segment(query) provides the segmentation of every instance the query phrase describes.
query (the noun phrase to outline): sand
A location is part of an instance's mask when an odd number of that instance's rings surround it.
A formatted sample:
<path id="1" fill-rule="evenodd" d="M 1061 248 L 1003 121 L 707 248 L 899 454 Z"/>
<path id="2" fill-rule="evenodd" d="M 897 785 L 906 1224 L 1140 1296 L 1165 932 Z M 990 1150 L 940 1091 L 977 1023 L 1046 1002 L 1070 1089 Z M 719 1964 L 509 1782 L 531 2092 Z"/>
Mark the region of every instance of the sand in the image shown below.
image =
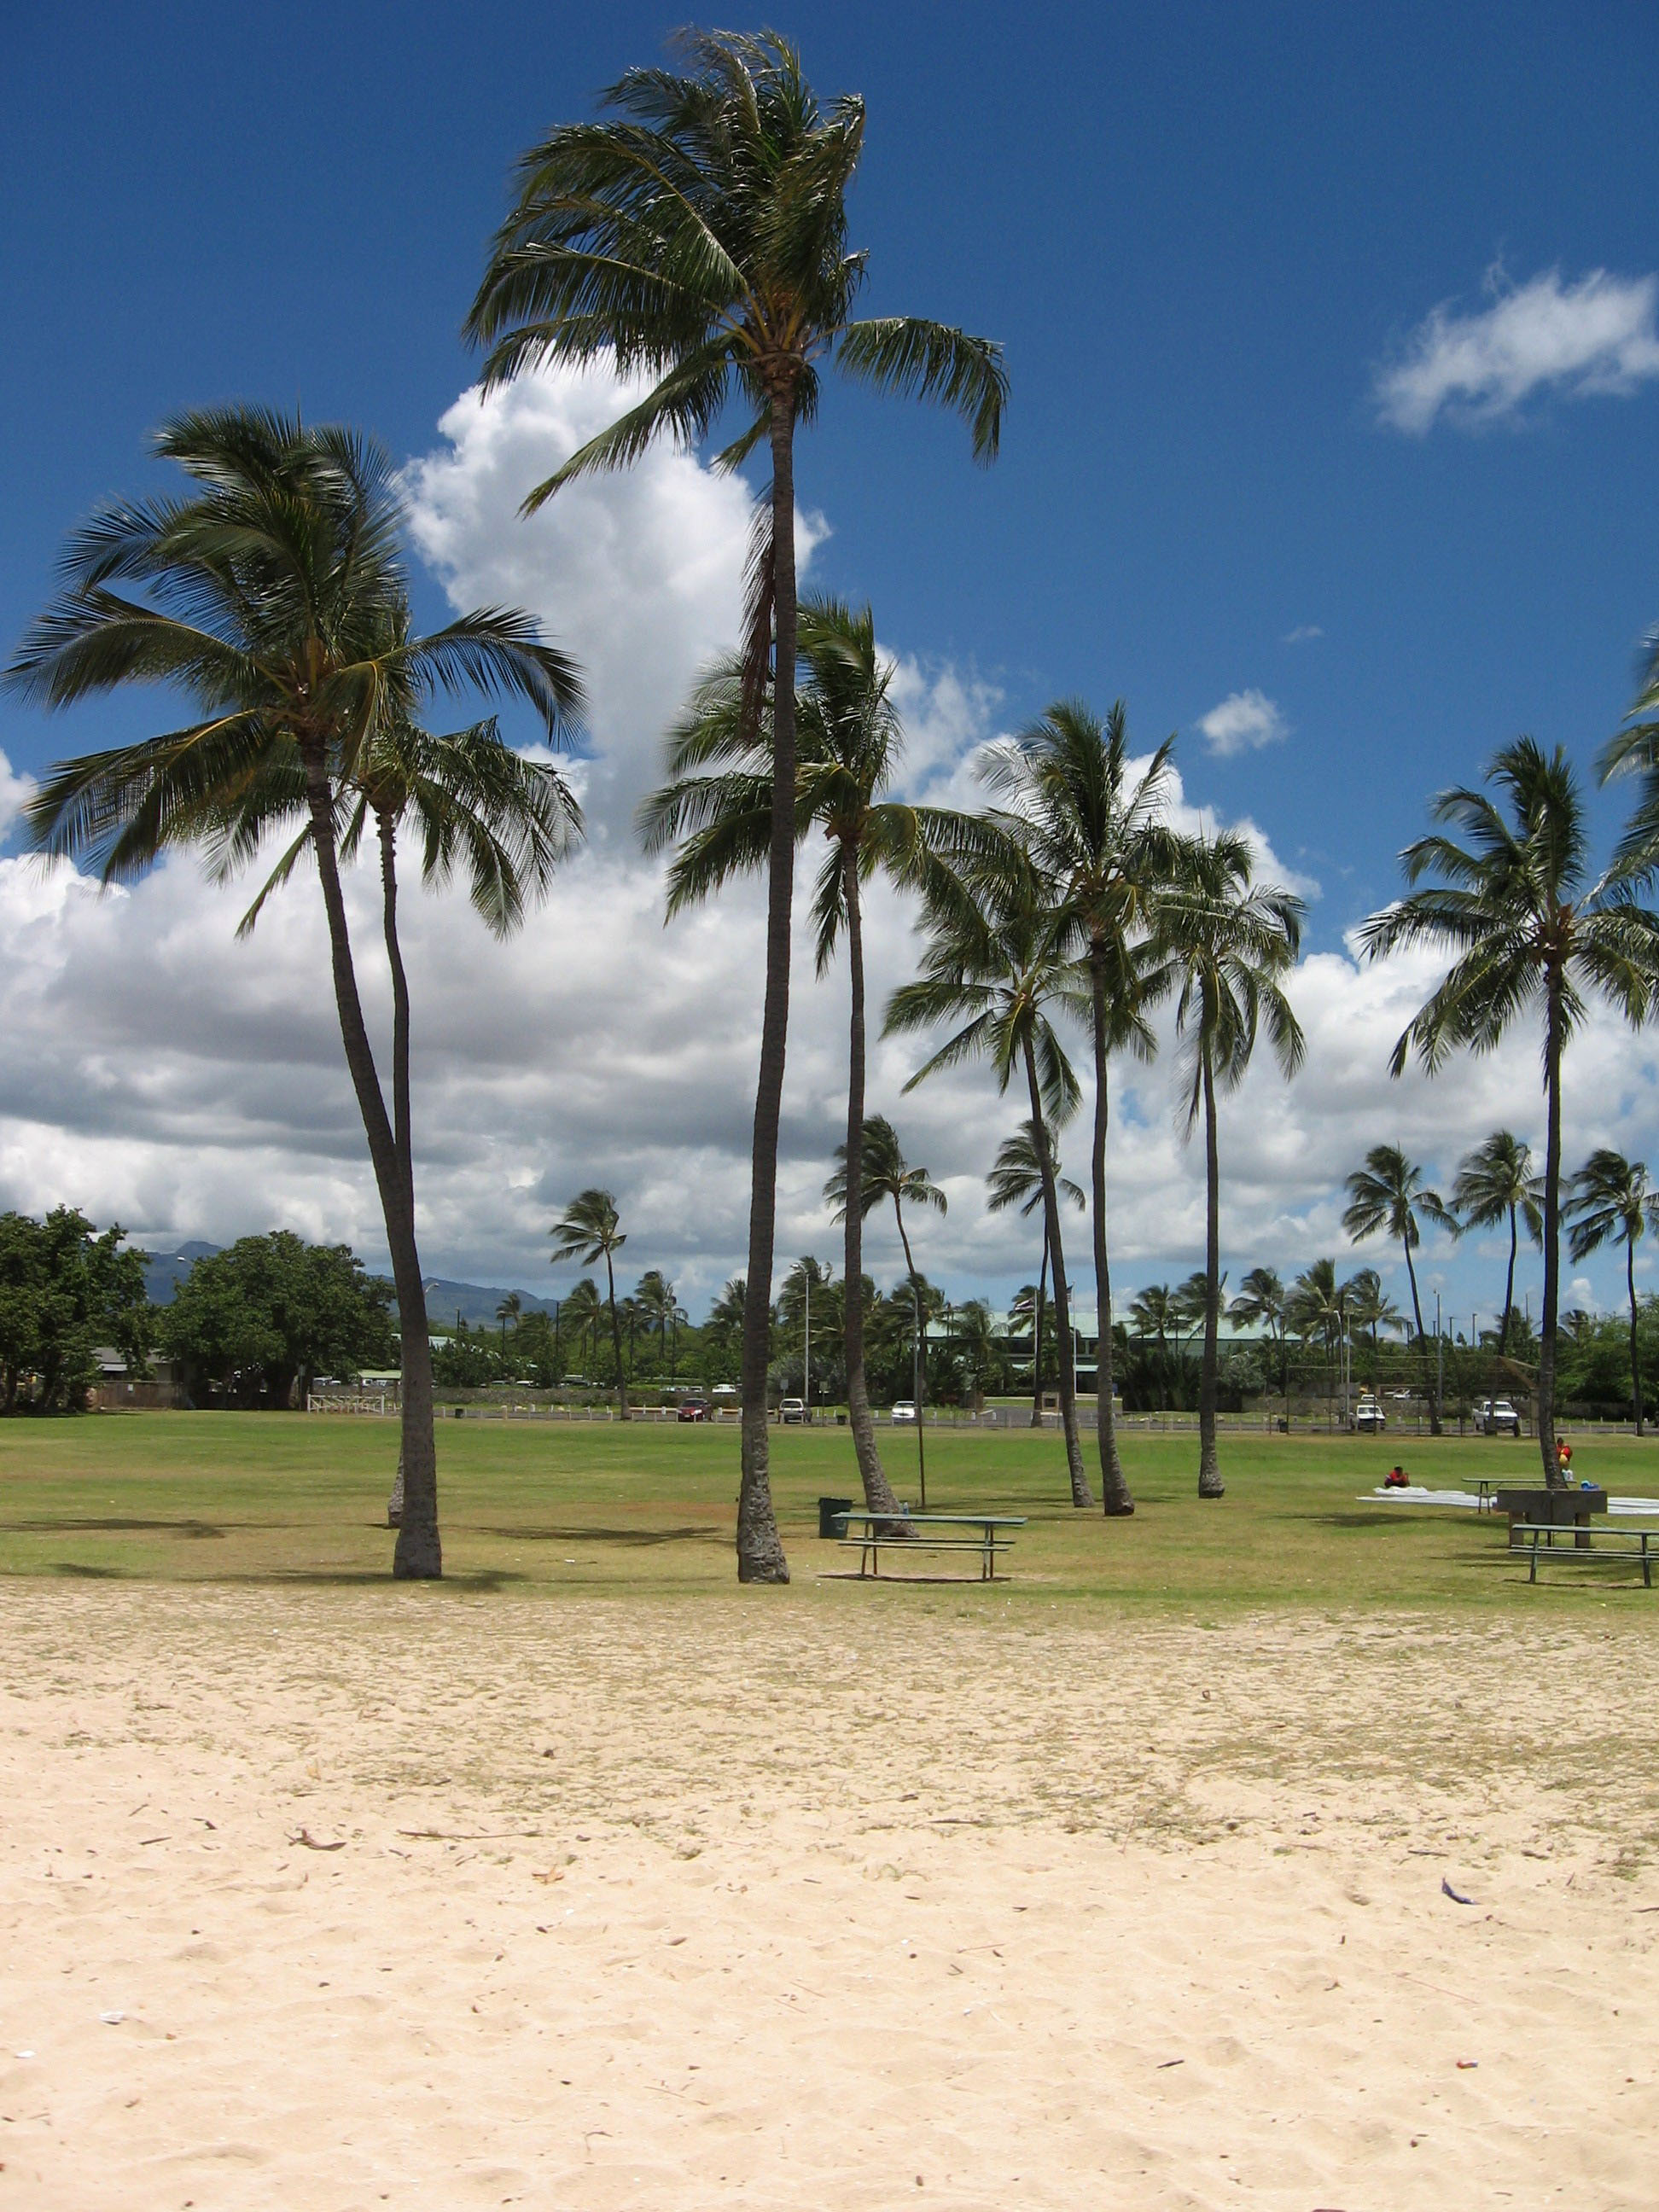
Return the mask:
<path id="1" fill-rule="evenodd" d="M 0 2203 L 77 2211 L 530 2205 L 559 2212 L 694 2212 L 699 2206 L 1012 2208 L 1649 2208 L 1659 2195 L 1659 1797 L 1652 1751 L 1659 1622 L 1632 1608 L 1528 1623 L 1261 1616 L 1207 1626 L 841 1584 L 652 1606 L 398 1590 L 176 1590 L 11 1583 L 0 1603 Z"/>

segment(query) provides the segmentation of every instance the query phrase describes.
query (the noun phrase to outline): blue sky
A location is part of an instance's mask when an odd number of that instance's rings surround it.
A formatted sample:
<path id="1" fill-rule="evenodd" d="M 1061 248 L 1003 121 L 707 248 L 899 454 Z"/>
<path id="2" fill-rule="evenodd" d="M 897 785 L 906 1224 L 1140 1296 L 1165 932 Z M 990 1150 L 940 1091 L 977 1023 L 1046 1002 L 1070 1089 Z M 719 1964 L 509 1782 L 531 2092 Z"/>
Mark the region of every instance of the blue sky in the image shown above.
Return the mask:
<path id="1" fill-rule="evenodd" d="M 1652 12 L 1632 6 L 1020 8 L 779 7 L 820 91 L 862 90 L 870 119 L 854 230 L 872 252 L 869 307 L 935 313 L 1004 341 L 1013 390 L 1002 459 L 975 470 L 959 424 L 903 405 L 836 391 L 799 456 L 800 497 L 830 520 L 814 575 L 875 605 L 882 634 L 921 667 L 988 685 L 1003 727 L 1060 693 L 1124 698 L 1147 743 L 1176 728 L 1188 797 L 1258 822 L 1285 864 L 1318 881 L 1310 942 L 1324 950 L 1396 887 L 1394 854 L 1423 826 L 1425 798 L 1523 728 L 1589 761 L 1626 704 L 1638 640 L 1659 617 L 1659 388 L 1638 288 L 1659 264 Z M 256 397 L 374 428 L 400 459 L 432 451 L 437 422 L 476 369 L 459 336 L 514 153 L 632 62 L 657 58 L 678 9 L 370 7 L 317 8 L 90 7 L 9 23 L 0 257 L 9 337 L 0 367 L 12 434 L 0 447 L 0 629 L 11 639 L 42 600 L 62 532 L 100 495 L 142 484 L 145 434 L 173 408 Z M 1625 336 L 1472 421 L 1453 404 L 1415 428 L 1383 419 L 1377 377 L 1425 348 L 1425 318 L 1516 318 L 1584 317 L 1593 272 L 1607 271 Z M 58 726 L 0 702 L 0 750 L 19 772 L 144 720 L 130 707 Z M 1284 733 L 1218 758 L 1199 726 L 1224 701 L 1243 697 L 1230 724 Z"/>

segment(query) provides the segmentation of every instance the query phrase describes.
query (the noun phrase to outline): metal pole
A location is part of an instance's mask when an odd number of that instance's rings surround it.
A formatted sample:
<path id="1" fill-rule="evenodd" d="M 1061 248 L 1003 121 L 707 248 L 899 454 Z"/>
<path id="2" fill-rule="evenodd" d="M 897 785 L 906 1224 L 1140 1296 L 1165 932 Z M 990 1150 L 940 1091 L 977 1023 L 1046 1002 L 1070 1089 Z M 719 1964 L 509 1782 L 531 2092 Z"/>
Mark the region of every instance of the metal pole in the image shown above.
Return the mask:
<path id="1" fill-rule="evenodd" d="M 1437 1409 L 1443 1409 L 1443 1337 L 1442 1323 L 1440 1292 L 1436 1291 L 1437 1352 Z"/>
<path id="2" fill-rule="evenodd" d="M 811 1418 L 811 1398 L 810 1372 L 811 1330 L 810 1296 L 811 1278 L 810 1264 L 803 1261 L 805 1291 L 804 1351 L 804 1391 L 805 1419 L 810 1424 Z"/>
<path id="3" fill-rule="evenodd" d="M 915 1346 L 913 1386 L 915 1414 L 918 1434 L 918 1466 L 921 1510 L 927 1511 L 925 1447 L 923 1434 L 923 1371 L 922 1314 L 919 1279 L 913 1276 L 913 1301 L 915 1311 Z"/>

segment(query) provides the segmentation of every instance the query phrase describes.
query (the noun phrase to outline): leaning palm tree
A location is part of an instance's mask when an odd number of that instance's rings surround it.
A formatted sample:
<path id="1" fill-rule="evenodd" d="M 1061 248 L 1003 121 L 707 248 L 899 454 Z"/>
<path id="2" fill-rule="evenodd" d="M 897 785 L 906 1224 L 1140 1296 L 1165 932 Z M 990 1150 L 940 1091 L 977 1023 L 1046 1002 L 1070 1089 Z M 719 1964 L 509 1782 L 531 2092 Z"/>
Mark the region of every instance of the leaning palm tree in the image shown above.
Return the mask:
<path id="1" fill-rule="evenodd" d="M 1461 1161 L 1452 1189 L 1449 1206 L 1462 1229 L 1492 1227 L 1507 1221 L 1510 1241 L 1499 1335 L 1499 1352 L 1508 1352 L 1512 1329 L 1514 1282 L 1520 1222 L 1523 1219 L 1534 1241 L 1541 1240 L 1541 1222 L 1537 1194 L 1537 1178 L 1529 1146 L 1505 1128 L 1493 1132 Z"/>
<path id="2" fill-rule="evenodd" d="M 1031 1121 L 1027 1119 L 1014 1135 L 1002 1142 L 988 1177 L 988 1211 L 1001 1211 L 1018 1205 L 1022 1218 L 1027 1218 L 1045 1204 L 1041 1159 Z M 1038 1279 L 1031 1292 L 1034 1340 L 1032 1427 L 1042 1426 L 1042 1365 L 1043 1342 L 1043 1316 L 1050 1255 L 1045 1234 Z M 1081 1212 L 1086 1205 L 1085 1194 L 1077 1183 L 1061 1174 L 1052 1128 L 1046 1133 L 1059 1196 Z M 1109 1368 L 1107 1371 L 1107 1389 L 1110 1388 Z"/>
<path id="3" fill-rule="evenodd" d="M 1304 1054 L 1302 1031 L 1279 980 L 1294 963 L 1300 944 L 1303 902 L 1285 888 L 1255 884 L 1250 844 L 1235 832 L 1182 839 L 1178 864 L 1159 902 L 1158 949 L 1176 975 L 1176 1034 L 1182 1042 L 1182 1121 L 1188 1138 L 1202 1117 L 1205 1133 L 1206 1187 L 1206 1312 L 1200 1398 L 1200 1497 L 1224 1495 L 1216 1447 L 1218 1334 L 1220 1289 L 1218 1095 L 1236 1089 L 1248 1070 L 1263 1024 L 1279 1066 L 1288 1079 Z"/>
<path id="4" fill-rule="evenodd" d="M 283 781 L 301 790 L 329 931 L 337 1012 L 380 1197 L 399 1306 L 404 1368 L 401 1446 L 406 1494 L 392 1571 L 408 1578 L 441 1574 L 430 1362 L 412 1194 L 362 1013 L 339 871 L 341 811 L 378 738 L 392 724 L 414 723 L 433 694 L 474 687 L 527 699 L 557 737 L 580 699 L 574 668 L 521 612 L 482 609 L 426 637 L 410 637 L 398 501 L 389 460 L 378 447 L 339 427 L 309 428 L 273 411 L 234 407 L 180 416 L 159 434 L 156 450 L 194 480 L 191 494 L 106 505 L 76 533 L 66 550 L 64 591 L 27 634 L 7 675 L 21 695 L 57 708 L 136 683 L 169 684 L 190 699 L 194 719 L 165 734 L 59 765 L 44 781 L 27 812 L 37 850 L 91 863 L 106 884 L 139 876 L 171 847 L 218 843 L 246 795 Z"/>
<path id="5" fill-rule="evenodd" d="M 1463 836 L 1433 834 L 1408 848 L 1401 860 L 1410 885 L 1438 876 L 1364 923 L 1360 941 L 1371 959 L 1419 944 L 1444 948 L 1454 956 L 1448 973 L 1395 1044 L 1390 1071 L 1399 1077 L 1413 1053 L 1431 1075 L 1458 1047 L 1492 1050 L 1523 1012 L 1541 1014 L 1547 1139 L 1540 1206 L 1545 1262 L 1538 1371 L 1538 1437 L 1546 1485 L 1561 1484 L 1553 1428 L 1558 1318 L 1561 1180 L 1561 1073 L 1565 1051 L 1595 997 L 1607 1000 L 1634 1026 L 1647 1018 L 1659 976 L 1659 916 L 1638 903 L 1637 880 L 1590 877 L 1582 795 L 1566 755 L 1523 737 L 1496 755 L 1484 780 L 1498 795 L 1461 787 L 1439 794 L 1433 816 Z"/>
<path id="6" fill-rule="evenodd" d="M 1650 1227 L 1659 1231 L 1659 1190 L 1650 1184 L 1644 1164 L 1630 1162 L 1614 1149 L 1598 1148 L 1571 1181 L 1571 1194 L 1564 1210 L 1571 1224 L 1569 1249 L 1575 1265 L 1610 1242 L 1622 1242 L 1626 1249 L 1630 1355 L 1635 1426 L 1638 1437 L 1644 1433 L 1644 1409 L 1638 1335 L 1638 1310 L 1634 1274 L 1634 1247 Z"/>
<path id="7" fill-rule="evenodd" d="M 717 463 L 733 467 L 763 441 L 770 448 L 771 485 L 757 542 L 746 618 L 750 694 L 757 713 L 769 653 L 775 698 L 766 981 L 754 1130 L 738 1552 L 741 1581 L 787 1580 L 769 1492 L 766 1402 L 778 1131 L 787 1036 L 795 824 L 796 607 L 794 444 L 797 428 L 816 415 L 823 368 L 832 362 L 855 380 L 939 401 L 969 418 L 976 459 L 995 457 L 1007 386 L 998 346 L 938 323 L 910 318 L 854 319 L 867 257 L 848 248 L 847 198 L 863 147 L 864 103 L 849 95 L 821 110 L 792 46 L 777 34 L 684 33 L 684 69 L 632 70 L 606 93 L 607 119 L 557 128 L 520 161 L 517 201 L 501 229 L 466 327 L 487 348 L 486 384 L 498 384 L 538 362 L 612 360 L 621 374 L 650 378 L 652 388 L 526 498 L 531 510 L 583 471 L 630 465 L 660 433 L 689 443 L 705 435 L 734 397 L 750 418 Z"/>
<path id="8" fill-rule="evenodd" d="M 1107 1190 L 1109 1058 L 1124 1049 L 1149 1062 L 1157 1047 L 1146 1010 L 1170 988 L 1168 968 L 1143 956 L 1159 891 L 1174 864 L 1177 842 L 1164 820 L 1172 793 L 1169 761 L 1175 739 L 1166 739 L 1139 776 L 1130 775 L 1126 711 L 1120 700 L 1103 723 L 1080 701 L 1058 701 L 1012 743 L 988 756 L 988 781 L 1010 801 L 1036 866 L 1078 946 L 1085 975 L 1076 995 L 1092 1047 L 1095 1081 L 1092 1172 L 1094 1261 L 1098 1319 L 1097 1433 L 1103 1507 L 1108 1515 L 1130 1515 L 1134 1506 L 1121 1466 L 1114 1419 Z"/>
<path id="9" fill-rule="evenodd" d="M 948 1209 L 945 1194 L 933 1182 L 926 1168 L 907 1163 L 892 1124 L 884 1116 L 871 1116 L 863 1122 L 860 1148 L 860 1203 L 857 1210 L 863 1218 L 890 1200 L 905 1258 L 915 1314 L 915 1363 L 919 1486 L 922 1509 L 927 1510 L 924 1424 L 925 1358 L 924 1280 L 915 1267 L 904 1218 L 905 1205 L 929 1206 L 942 1214 Z M 848 1146 L 836 1149 L 837 1167 L 826 1182 L 823 1195 L 833 1209 L 832 1218 L 839 1222 L 854 1210 L 848 1202 L 852 1180 Z"/>
<path id="10" fill-rule="evenodd" d="M 930 874 L 927 894 L 927 941 L 920 976 L 892 994 L 886 1013 L 885 1033 L 916 1031 L 953 1021 L 962 1024 L 908 1081 L 907 1091 L 935 1073 L 978 1057 L 988 1060 L 1002 1091 L 1018 1071 L 1025 1078 L 1031 1127 L 1042 1182 L 1048 1244 L 1054 1272 L 1055 1331 L 1060 1357 L 1060 1399 L 1073 1503 L 1081 1508 L 1094 1504 L 1082 1458 L 1076 1406 L 1074 1350 L 1054 1164 L 1048 1138 L 1048 1124 L 1066 1121 L 1080 1097 L 1077 1079 L 1048 1012 L 1075 981 L 1075 970 L 1060 948 L 1036 873 L 999 854 L 994 868 L 971 882 L 938 867 Z"/>
<path id="11" fill-rule="evenodd" d="M 624 1422 L 631 1419 L 623 1357 L 622 1327 L 616 1293 L 614 1257 L 627 1240 L 619 1225 L 619 1214 L 614 1194 L 602 1188 L 590 1188 L 577 1194 L 549 1233 L 554 1243 L 553 1266 L 574 1260 L 590 1266 L 603 1259 L 607 1270 L 607 1297 L 619 1400 L 619 1419 Z"/>
<path id="12" fill-rule="evenodd" d="M 1424 1394 L 1430 1409 L 1431 1435 L 1442 1433 L 1442 1414 L 1435 1384 L 1435 1371 L 1424 1330 L 1421 1304 L 1413 1254 L 1421 1242 L 1421 1218 L 1455 1232 L 1456 1219 L 1435 1191 L 1425 1185 L 1424 1170 L 1397 1146 L 1380 1145 L 1368 1152 L 1364 1164 L 1346 1178 L 1350 1201 L 1342 1216 L 1343 1229 L 1357 1243 L 1381 1231 L 1400 1241 L 1407 1269 L 1416 1335 L 1422 1366 Z"/>
<path id="13" fill-rule="evenodd" d="M 1262 1328 L 1277 1357 L 1285 1401 L 1285 1427 L 1288 1434 L 1291 1408 L 1290 1368 L 1286 1328 L 1286 1297 L 1280 1277 L 1270 1267 L 1260 1267 L 1249 1270 L 1242 1279 L 1240 1289 L 1229 1305 L 1229 1318 L 1237 1326 Z"/>
<path id="14" fill-rule="evenodd" d="M 801 840 L 816 832 L 828 843 L 813 901 L 818 974 L 824 973 L 844 933 L 848 948 L 850 991 L 847 1139 L 841 1152 L 849 1180 L 860 1185 L 866 1057 L 863 886 L 878 871 L 901 884 L 920 879 L 934 842 L 954 833 L 955 817 L 891 799 L 887 791 L 902 756 L 903 732 L 890 690 L 895 668 L 877 652 L 872 614 L 830 599 L 808 599 L 800 609 L 799 642 L 803 680 L 798 686 L 796 824 Z M 772 813 L 771 716 L 757 728 L 747 710 L 742 659 L 733 657 L 704 678 L 667 744 L 668 781 L 641 804 L 637 818 L 647 852 L 680 841 L 668 876 L 669 918 L 741 872 L 758 872 L 769 860 Z M 898 1506 L 882 1467 L 868 1396 L 861 1303 L 848 1299 L 843 1321 L 849 1423 L 866 1504 L 872 1511 L 895 1513 Z M 844 1279 L 862 1279 L 862 1221 L 857 1208 L 845 1211 Z"/>

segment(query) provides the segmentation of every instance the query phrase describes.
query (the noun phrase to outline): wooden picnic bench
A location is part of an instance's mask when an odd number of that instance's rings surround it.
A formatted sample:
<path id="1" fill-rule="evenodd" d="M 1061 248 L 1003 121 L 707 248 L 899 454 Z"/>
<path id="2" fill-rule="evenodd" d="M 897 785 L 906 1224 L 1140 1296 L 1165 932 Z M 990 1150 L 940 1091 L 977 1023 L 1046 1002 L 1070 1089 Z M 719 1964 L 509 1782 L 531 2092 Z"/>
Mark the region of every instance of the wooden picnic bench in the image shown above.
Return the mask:
<path id="1" fill-rule="evenodd" d="M 1555 1538 L 1565 1540 L 1558 1556 L 1569 1563 L 1612 1556 L 1638 1559 L 1644 1587 L 1652 1588 L 1652 1544 L 1659 1544 L 1659 1530 L 1598 1528 L 1593 1534 L 1585 1527 L 1556 1523 L 1518 1523 L 1511 1530 L 1511 1541 L 1519 1535 L 1530 1553 L 1528 1583 L 1536 1583 L 1540 1547 L 1552 1555 L 1556 1553 Z"/>
<path id="2" fill-rule="evenodd" d="M 969 1552 L 979 1555 L 980 1581 L 996 1580 L 995 1560 L 1012 1549 L 1012 1540 L 1000 1533 L 1026 1526 L 1026 1517 L 988 1514 L 956 1515 L 905 1513 L 899 1516 L 860 1510 L 839 1517 L 844 1530 L 836 1540 L 841 1547 L 860 1550 L 859 1578 L 878 1578 L 883 1546 L 908 1556 L 921 1552 Z M 973 1535 L 935 1534 L 930 1532 L 944 1529 L 977 1530 Z M 898 1535 L 895 1531 L 906 1527 L 921 1532 L 915 1536 Z M 862 1534 L 853 1534 L 854 1523 L 860 1524 Z"/>

